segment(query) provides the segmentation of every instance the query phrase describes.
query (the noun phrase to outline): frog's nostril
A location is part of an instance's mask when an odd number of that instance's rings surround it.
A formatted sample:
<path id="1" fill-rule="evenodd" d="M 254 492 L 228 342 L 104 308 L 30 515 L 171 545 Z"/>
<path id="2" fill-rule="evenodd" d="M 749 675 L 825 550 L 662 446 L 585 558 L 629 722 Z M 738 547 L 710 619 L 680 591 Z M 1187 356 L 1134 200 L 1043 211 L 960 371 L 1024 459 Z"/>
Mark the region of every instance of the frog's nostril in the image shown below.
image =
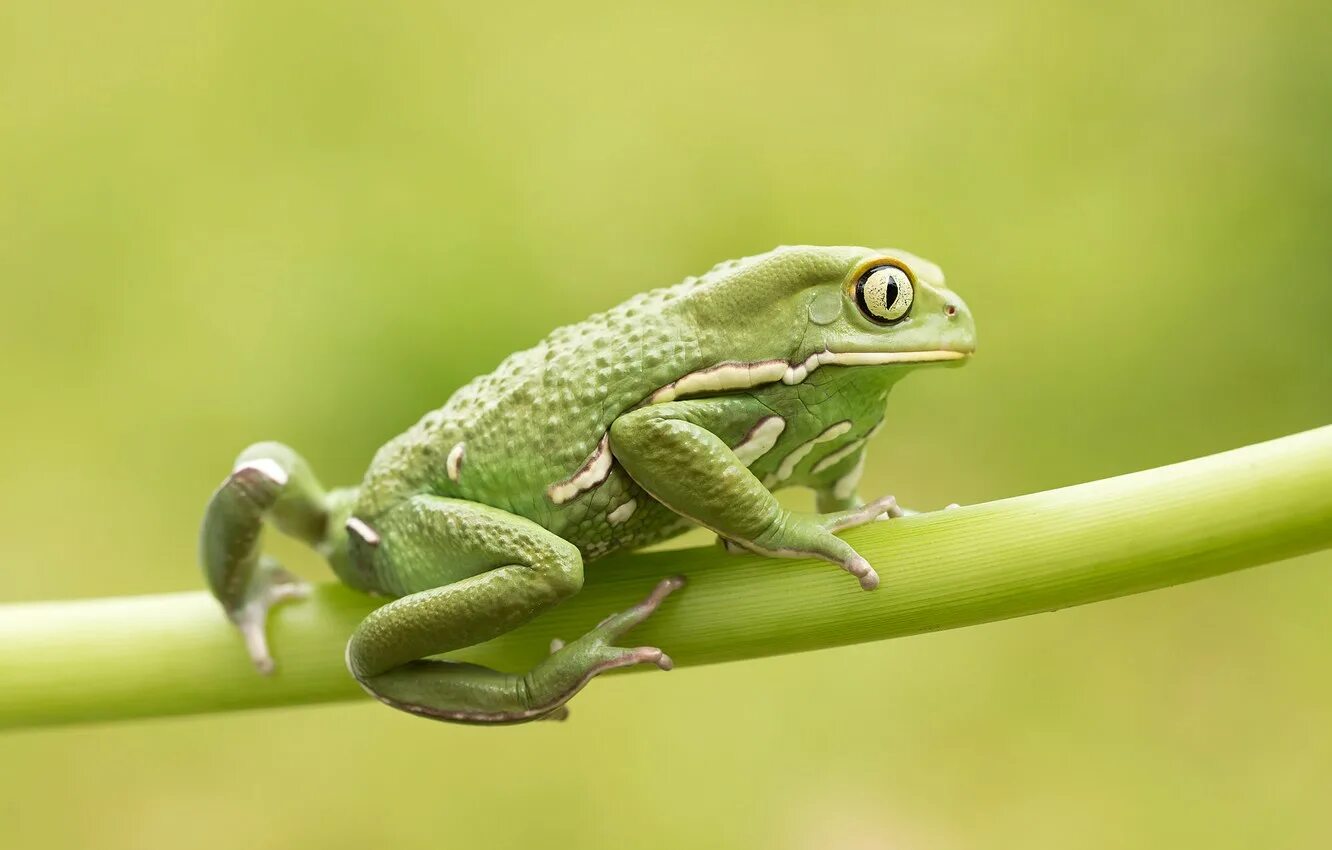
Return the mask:
<path id="1" fill-rule="evenodd" d="M 957 307 L 953 304 L 946 304 L 944 308 L 945 315 L 951 318 L 955 316 L 957 312 Z"/>

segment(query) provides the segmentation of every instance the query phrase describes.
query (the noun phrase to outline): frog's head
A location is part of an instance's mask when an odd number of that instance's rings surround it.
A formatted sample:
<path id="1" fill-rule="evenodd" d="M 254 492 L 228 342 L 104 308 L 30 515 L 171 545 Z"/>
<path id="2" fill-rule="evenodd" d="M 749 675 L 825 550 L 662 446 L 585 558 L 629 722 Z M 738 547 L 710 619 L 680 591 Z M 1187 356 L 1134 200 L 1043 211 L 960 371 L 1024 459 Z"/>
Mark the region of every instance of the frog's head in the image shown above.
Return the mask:
<path id="1" fill-rule="evenodd" d="M 746 339 L 744 347 L 756 354 L 758 347 L 795 365 L 804 363 L 807 371 L 825 364 L 856 366 L 963 362 L 975 350 L 975 327 L 967 305 L 945 285 L 943 273 L 936 264 L 901 250 L 852 247 L 798 246 L 781 248 L 727 268 L 714 285 L 714 295 L 724 300 L 733 341 L 752 327 L 765 341 Z"/>

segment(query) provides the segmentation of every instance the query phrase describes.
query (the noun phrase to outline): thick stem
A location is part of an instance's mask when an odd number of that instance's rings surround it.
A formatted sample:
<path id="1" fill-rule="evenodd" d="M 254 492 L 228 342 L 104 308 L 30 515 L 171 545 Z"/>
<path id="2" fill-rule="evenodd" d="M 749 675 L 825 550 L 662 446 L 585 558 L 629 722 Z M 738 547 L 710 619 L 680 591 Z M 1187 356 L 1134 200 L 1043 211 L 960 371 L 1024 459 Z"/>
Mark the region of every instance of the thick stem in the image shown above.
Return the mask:
<path id="1" fill-rule="evenodd" d="M 510 670 L 524 669 L 543 657 L 551 636 L 570 638 L 640 597 L 664 574 L 684 572 L 691 583 L 633 635 L 635 643 L 661 645 L 683 666 L 802 651 L 957 627 L 1048 611 L 1191 581 L 1332 546 L 1332 425 L 1315 430 L 1193 461 L 1062 489 L 880 523 L 846 534 L 884 578 L 880 590 L 864 593 L 843 573 L 823 563 L 733 556 L 712 548 L 628 555 L 594 564 L 583 592 L 551 613 L 500 639 L 455 655 Z M 337 586 L 325 585 L 307 602 L 284 606 L 274 616 L 271 633 L 279 671 L 269 679 L 254 674 L 236 633 L 205 592 L 0 606 L 0 728 L 183 714 L 356 698 L 362 694 L 343 667 L 344 640 L 376 601 Z"/>

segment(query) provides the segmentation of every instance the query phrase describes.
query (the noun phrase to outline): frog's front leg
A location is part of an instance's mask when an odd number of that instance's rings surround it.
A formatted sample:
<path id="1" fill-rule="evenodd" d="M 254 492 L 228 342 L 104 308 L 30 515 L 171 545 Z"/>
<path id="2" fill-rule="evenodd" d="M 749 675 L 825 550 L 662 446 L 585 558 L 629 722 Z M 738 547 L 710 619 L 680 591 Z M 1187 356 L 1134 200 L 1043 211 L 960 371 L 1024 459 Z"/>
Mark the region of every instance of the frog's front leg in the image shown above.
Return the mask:
<path id="1" fill-rule="evenodd" d="M 786 510 L 737 455 L 709 426 L 722 413 L 727 420 L 739 417 L 757 421 L 772 411 L 749 396 L 679 401 L 649 406 L 623 415 L 611 427 L 611 450 L 618 461 L 644 490 L 672 510 L 752 552 L 781 557 L 815 557 L 830 561 L 856 576 L 865 590 L 877 588 L 878 577 L 870 564 L 834 532 L 869 521 L 896 504 L 890 499 L 821 514 L 803 514 Z"/>
<path id="2" fill-rule="evenodd" d="M 649 615 L 683 580 L 667 579 L 642 604 L 607 619 L 584 636 L 558 648 L 526 675 L 507 674 L 476 665 L 426 658 L 489 640 L 517 627 L 580 590 L 583 578 L 582 559 L 576 547 L 534 522 L 498 509 L 468 501 L 418 495 L 371 523 L 377 542 L 370 546 L 363 537 L 359 551 L 385 583 L 408 593 L 366 616 L 347 645 L 348 669 L 369 693 L 392 707 L 433 719 L 467 723 L 514 723 L 560 716 L 562 705 L 593 677 L 609 669 L 647 662 L 669 670 L 672 661 L 657 647 L 620 648 L 613 642 Z"/>

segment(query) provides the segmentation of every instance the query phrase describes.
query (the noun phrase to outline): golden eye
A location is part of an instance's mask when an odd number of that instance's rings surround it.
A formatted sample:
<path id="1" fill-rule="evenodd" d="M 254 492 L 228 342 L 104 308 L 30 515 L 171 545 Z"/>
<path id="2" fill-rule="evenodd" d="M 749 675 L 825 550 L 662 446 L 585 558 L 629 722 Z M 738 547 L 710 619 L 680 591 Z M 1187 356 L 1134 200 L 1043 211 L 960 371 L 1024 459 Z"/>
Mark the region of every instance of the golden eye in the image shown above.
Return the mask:
<path id="1" fill-rule="evenodd" d="M 856 282 L 855 295 L 857 306 L 871 321 L 880 324 L 892 324 L 907 316 L 914 299 L 914 289 L 909 276 L 904 270 L 895 266 L 886 265 L 870 269 Z"/>

